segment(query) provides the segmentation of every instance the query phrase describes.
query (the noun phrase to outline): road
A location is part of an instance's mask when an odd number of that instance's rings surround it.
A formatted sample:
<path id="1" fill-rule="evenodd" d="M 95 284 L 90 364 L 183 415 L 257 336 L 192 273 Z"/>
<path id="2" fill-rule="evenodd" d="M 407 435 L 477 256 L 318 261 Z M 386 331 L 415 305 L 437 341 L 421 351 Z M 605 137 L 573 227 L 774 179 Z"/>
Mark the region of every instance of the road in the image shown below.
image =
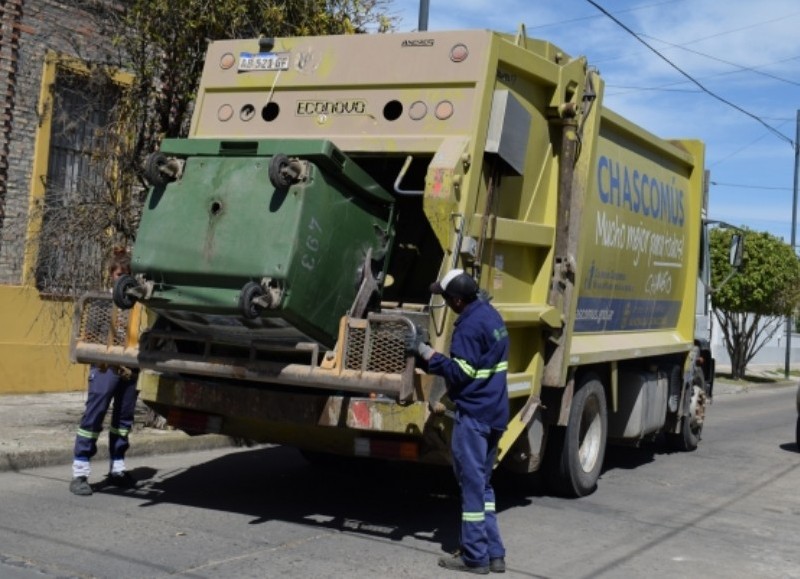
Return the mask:
<path id="1" fill-rule="evenodd" d="M 456 543 L 459 513 L 456 487 L 449 469 L 351 464 L 332 471 L 311 467 L 296 451 L 278 446 L 143 458 L 131 465 L 143 485 L 133 492 L 99 492 L 85 499 L 68 493 L 69 467 L 0 473 L 0 579 L 95 577 L 126 578 L 157 577 L 439 578 L 447 573 L 436 567 L 436 558 Z M 658 443 L 642 449 L 610 449 L 597 493 L 571 501 L 542 494 L 534 481 L 497 475 L 499 520 L 508 551 L 506 577 L 591 578 L 800 578 L 800 455 L 794 442 L 795 389 L 775 388 L 716 396 L 699 450 L 692 453 L 671 453 Z"/>

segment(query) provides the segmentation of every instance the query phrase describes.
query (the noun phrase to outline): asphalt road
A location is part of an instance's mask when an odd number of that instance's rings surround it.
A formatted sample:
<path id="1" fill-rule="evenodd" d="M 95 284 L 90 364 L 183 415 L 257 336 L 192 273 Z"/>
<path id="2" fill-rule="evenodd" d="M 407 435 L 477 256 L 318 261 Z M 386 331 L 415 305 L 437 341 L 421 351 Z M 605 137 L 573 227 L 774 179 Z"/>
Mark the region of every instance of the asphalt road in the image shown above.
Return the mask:
<path id="1" fill-rule="evenodd" d="M 102 491 L 89 498 L 71 496 L 67 489 L 70 471 L 63 467 L 0 473 L 0 578 L 83 577 L 257 577 L 438 578 L 448 575 L 436 566 L 437 557 L 456 546 L 459 509 L 456 487 L 449 469 L 350 463 L 328 470 L 312 467 L 292 448 L 260 448 L 252 450 L 217 450 L 137 459 L 131 465 L 142 486 L 127 492 Z M 505 475 L 497 477 L 499 520 L 508 551 L 508 577 L 607 578 L 800 578 L 800 455 L 794 442 L 795 388 L 776 388 L 716 396 L 699 450 L 692 453 L 670 453 L 659 443 L 641 449 L 610 449 L 597 493 L 574 501 L 544 495 L 535 482 Z"/>

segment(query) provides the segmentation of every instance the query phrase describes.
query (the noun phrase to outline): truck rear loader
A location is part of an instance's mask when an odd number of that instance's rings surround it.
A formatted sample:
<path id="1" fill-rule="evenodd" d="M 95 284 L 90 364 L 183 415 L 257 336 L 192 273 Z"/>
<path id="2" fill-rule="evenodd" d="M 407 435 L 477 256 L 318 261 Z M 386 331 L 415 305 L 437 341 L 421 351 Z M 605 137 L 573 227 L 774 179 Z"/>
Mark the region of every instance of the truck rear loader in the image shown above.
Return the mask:
<path id="1" fill-rule="evenodd" d="M 511 418 L 500 444 L 498 463 L 522 473 L 543 469 L 555 492 L 579 497 L 595 490 L 607 443 L 636 444 L 663 434 L 677 448 L 693 451 L 699 443 L 713 378 L 711 353 L 695 339 L 696 312 L 703 309 L 707 257 L 704 231 L 704 147 L 698 140 L 662 140 L 603 106 L 604 82 L 597 71 L 549 43 L 527 37 L 522 27 L 516 36 L 481 30 L 215 41 L 210 43 L 187 139 L 166 139 L 145 165 L 150 186 L 132 255 L 132 274 L 117 281 L 112 295 L 87 294 L 76 310 L 73 344 L 74 361 L 139 367 L 141 399 L 174 426 L 190 433 L 216 432 L 257 441 L 294 445 L 308 456 L 347 455 L 448 464 L 453 410 L 442 379 L 425 374 L 405 345 L 419 332 L 427 332 L 435 349 L 447 353 L 455 317 L 428 285 L 455 267 L 470 272 L 506 322 L 511 342 L 508 376 Z"/>

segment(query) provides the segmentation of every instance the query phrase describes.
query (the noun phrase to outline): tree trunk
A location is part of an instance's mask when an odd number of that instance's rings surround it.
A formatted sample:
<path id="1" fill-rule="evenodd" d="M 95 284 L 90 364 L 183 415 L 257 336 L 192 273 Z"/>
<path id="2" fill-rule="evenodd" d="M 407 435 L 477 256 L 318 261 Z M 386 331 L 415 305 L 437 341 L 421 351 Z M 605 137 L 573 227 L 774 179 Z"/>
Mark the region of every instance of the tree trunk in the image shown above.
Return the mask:
<path id="1" fill-rule="evenodd" d="M 748 359 L 746 354 L 747 346 L 746 342 L 740 337 L 735 342 L 731 358 L 731 362 L 732 378 L 736 380 L 741 380 L 745 378 Z"/>

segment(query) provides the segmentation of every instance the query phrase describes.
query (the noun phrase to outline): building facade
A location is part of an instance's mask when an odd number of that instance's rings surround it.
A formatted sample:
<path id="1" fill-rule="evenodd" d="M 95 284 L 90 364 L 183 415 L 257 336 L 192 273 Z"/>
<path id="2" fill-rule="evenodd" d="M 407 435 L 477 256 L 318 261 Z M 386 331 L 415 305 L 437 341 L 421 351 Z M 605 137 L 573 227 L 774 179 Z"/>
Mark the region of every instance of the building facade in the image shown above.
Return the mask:
<path id="1" fill-rule="evenodd" d="M 0 5 L 0 393 L 78 390 L 85 387 L 86 368 L 70 363 L 68 348 L 73 306 L 72 301 L 59 298 L 41 281 L 54 260 L 43 261 L 36 239 L 42 227 L 43 207 L 69 203 L 70 196 L 79 195 L 87 174 L 93 170 L 88 161 L 97 129 L 84 121 L 76 122 L 74 113 L 93 99 L 86 75 L 87 65 L 107 62 L 114 47 L 97 24 L 114 4 L 100 0 L 1 0 Z"/>

